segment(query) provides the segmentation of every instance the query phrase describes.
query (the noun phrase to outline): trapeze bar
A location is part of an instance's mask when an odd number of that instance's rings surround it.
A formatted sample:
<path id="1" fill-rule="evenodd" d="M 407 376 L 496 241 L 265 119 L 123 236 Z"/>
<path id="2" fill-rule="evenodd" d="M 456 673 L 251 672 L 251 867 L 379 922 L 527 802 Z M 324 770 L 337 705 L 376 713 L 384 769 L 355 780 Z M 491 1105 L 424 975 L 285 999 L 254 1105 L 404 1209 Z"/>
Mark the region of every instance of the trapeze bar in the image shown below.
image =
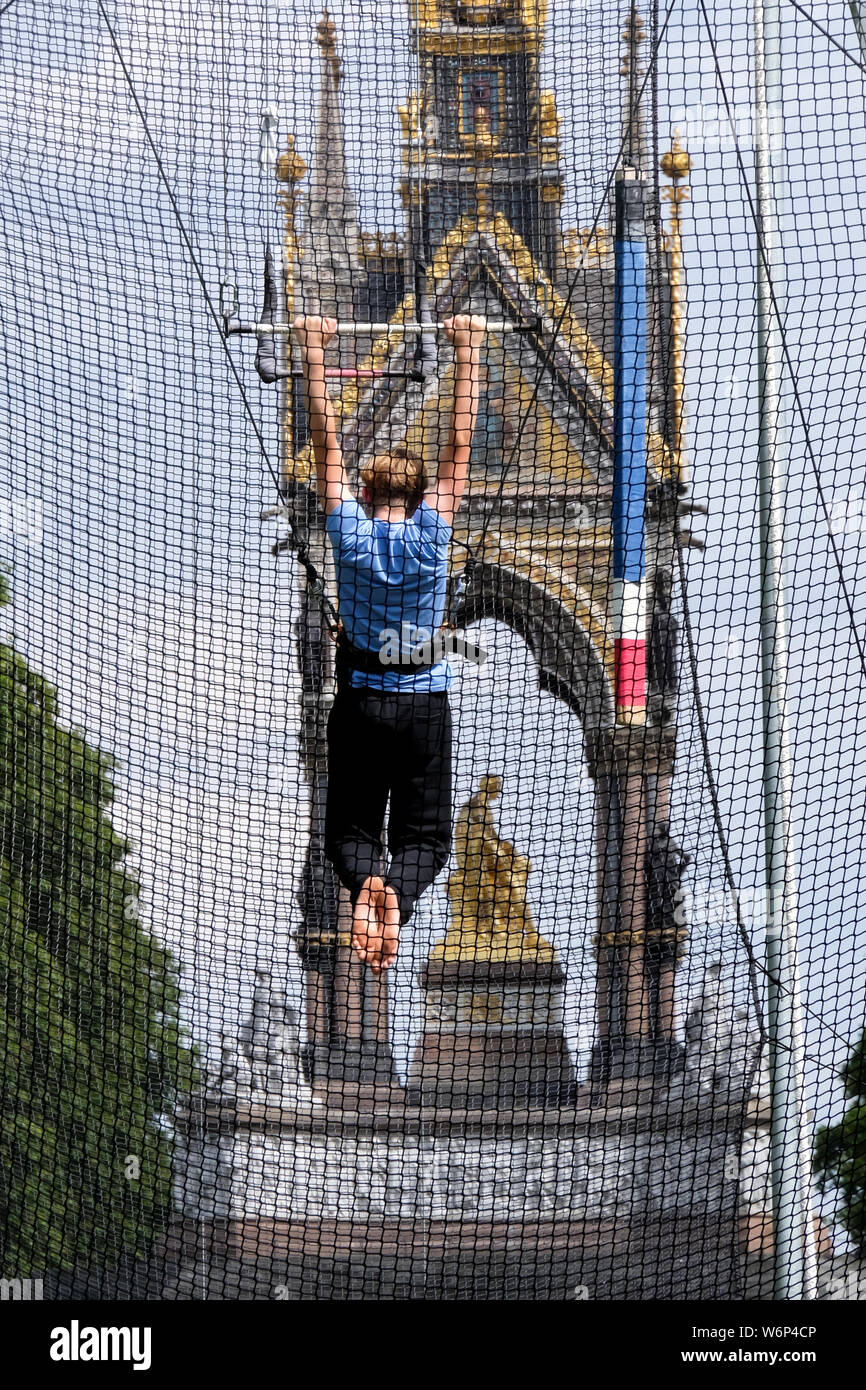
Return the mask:
<path id="1" fill-rule="evenodd" d="M 338 323 L 336 331 L 338 335 L 351 336 L 377 336 L 386 335 L 407 336 L 444 331 L 446 326 L 441 322 L 421 323 L 363 323 Z M 236 322 L 227 324 L 226 335 L 258 335 L 288 337 L 294 332 L 291 324 Z M 538 332 L 540 325 L 538 320 L 525 324 L 516 324 L 510 321 L 493 320 L 485 322 L 485 331 L 493 334 L 528 333 Z"/>
<path id="2" fill-rule="evenodd" d="M 326 379 L 351 379 L 380 380 L 392 378 L 416 377 L 417 373 L 413 371 L 397 371 L 375 368 L 325 368 L 324 375 Z M 304 379 L 304 372 L 300 370 L 294 370 L 290 374 L 293 378 Z"/>

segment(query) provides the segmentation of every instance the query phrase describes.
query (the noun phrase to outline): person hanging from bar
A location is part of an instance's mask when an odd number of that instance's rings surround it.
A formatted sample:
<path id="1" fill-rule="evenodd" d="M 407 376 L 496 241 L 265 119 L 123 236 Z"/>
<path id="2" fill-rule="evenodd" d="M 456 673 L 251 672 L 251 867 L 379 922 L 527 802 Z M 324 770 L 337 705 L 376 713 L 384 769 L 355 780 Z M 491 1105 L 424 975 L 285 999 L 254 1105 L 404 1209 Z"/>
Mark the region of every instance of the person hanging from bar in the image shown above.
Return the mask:
<path id="1" fill-rule="evenodd" d="M 411 917 L 417 901 L 447 862 L 451 843 L 451 718 L 447 692 L 453 675 L 437 640 L 445 616 L 452 523 L 465 489 L 478 406 L 480 349 L 486 326 L 484 318 L 462 315 L 445 320 L 444 330 L 455 351 L 455 395 L 450 430 L 440 453 L 435 483 L 429 485 L 423 461 L 402 445 L 372 458 L 361 471 L 361 506 L 347 480 L 334 412 L 325 380 L 325 348 L 337 329 L 336 320 L 309 316 L 297 318 L 293 326 L 303 365 L 318 492 L 334 552 L 342 631 L 338 647 L 337 695 L 329 717 L 325 850 L 353 904 L 353 948 L 377 975 L 396 959 L 400 929 Z M 389 797 L 388 870 L 383 873 L 383 826 Z"/>

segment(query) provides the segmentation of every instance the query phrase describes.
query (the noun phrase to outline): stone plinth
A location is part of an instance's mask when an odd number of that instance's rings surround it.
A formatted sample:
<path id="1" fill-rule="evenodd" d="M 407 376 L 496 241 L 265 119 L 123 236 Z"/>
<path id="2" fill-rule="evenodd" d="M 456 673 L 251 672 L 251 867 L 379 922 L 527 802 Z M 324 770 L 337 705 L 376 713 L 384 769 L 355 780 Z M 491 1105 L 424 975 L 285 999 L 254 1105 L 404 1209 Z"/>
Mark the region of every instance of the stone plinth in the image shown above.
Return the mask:
<path id="1" fill-rule="evenodd" d="M 412 1099 L 471 1108 L 497 1106 L 503 1109 L 531 1104 L 567 1104 L 574 1087 L 574 1073 L 563 1034 L 564 973 L 556 960 L 474 961 L 439 961 L 430 959 L 418 976 L 426 997 L 424 1028 L 409 1074 L 408 1087 Z"/>
<path id="2" fill-rule="evenodd" d="M 742 1115 L 735 1107 L 657 1095 L 652 1105 L 558 1110 L 530 1108 L 501 1112 L 413 1107 L 399 1093 L 370 1110 L 323 1108 L 303 1114 L 258 1107 L 210 1109 L 189 1120 L 176 1152 L 177 1204 L 199 1233 L 212 1232 L 227 1259 L 254 1270 L 263 1287 L 286 1286 L 289 1297 L 604 1299 L 739 1298 L 736 1162 L 742 1137 Z M 221 1257 L 213 1256 L 215 1286 Z"/>

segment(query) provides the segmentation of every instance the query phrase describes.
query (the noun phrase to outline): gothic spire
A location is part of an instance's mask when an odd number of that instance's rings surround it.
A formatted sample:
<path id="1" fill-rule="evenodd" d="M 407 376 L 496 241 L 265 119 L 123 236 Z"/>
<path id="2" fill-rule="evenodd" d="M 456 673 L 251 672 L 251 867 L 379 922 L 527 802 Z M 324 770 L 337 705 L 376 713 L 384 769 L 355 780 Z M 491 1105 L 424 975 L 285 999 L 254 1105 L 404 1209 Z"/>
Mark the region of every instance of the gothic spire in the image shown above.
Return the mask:
<path id="1" fill-rule="evenodd" d="M 624 107 L 623 132 L 625 139 L 622 162 L 638 169 L 646 169 L 647 141 L 642 86 L 645 72 L 640 50 L 645 41 L 644 25 L 637 4 L 633 2 L 630 7 L 622 37 L 624 44 L 620 73 L 625 78 L 623 103 Z"/>
<path id="2" fill-rule="evenodd" d="M 321 86 L 310 178 L 306 223 L 302 240 L 303 251 L 302 272 L 304 310 L 335 316 L 343 320 L 353 318 L 353 292 L 360 270 L 358 247 L 359 239 L 356 206 L 347 176 L 344 133 L 340 108 L 340 90 L 342 67 L 337 50 L 335 25 L 326 7 L 317 26 L 317 41 L 320 52 Z"/>

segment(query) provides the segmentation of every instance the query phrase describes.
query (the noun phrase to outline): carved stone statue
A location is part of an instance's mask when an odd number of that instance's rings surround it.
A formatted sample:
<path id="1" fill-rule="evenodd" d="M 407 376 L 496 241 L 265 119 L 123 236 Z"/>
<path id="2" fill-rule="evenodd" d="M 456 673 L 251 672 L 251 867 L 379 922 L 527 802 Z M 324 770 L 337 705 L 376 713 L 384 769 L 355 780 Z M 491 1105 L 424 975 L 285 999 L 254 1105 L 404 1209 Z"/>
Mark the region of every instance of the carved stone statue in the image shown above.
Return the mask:
<path id="1" fill-rule="evenodd" d="M 406 103 L 397 107 L 401 123 L 404 140 L 409 143 L 416 143 L 419 137 L 423 115 L 423 109 L 422 102 L 417 93 L 413 91 L 409 95 Z"/>
<path id="2" fill-rule="evenodd" d="M 300 1050 L 299 1021 L 296 1009 L 287 1006 L 283 1022 L 278 1022 L 271 1035 L 268 1062 L 268 1088 L 271 1093 L 278 1094 L 283 1102 L 296 1108 L 309 1106 L 317 1102 L 304 1074 Z"/>
<path id="3" fill-rule="evenodd" d="M 685 1071 L 687 1086 L 701 1095 L 717 1094 L 720 1101 L 732 1103 L 744 1101 L 751 1085 L 759 1047 L 759 1037 L 745 1008 L 734 1008 L 733 1000 L 721 980 L 721 964 L 709 966 L 701 996 L 688 1015 L 685 1026 Z"/>
<path id="4" fill-rule="evenodd" d="M 252 1009 L 241 1031 L 241 1053 L 249 1065 L 249 1087 L 252 1093 L 279 1098 L 282 1103 L 295 1107 L 315 1104 L 316 1100 L 304 1074 L 300 1051 L 298 1012 L 287 1003 L 285 991 L 273 985 L 269 973 L 261 970 L 256 972 L 256 984 L 253 994 Z"/>
<path id="5" fill-rule="evenodd" d="M 554 960 L 554 948 L 538 934 L 530 912 L 527 894 L 531 862 L 499 835 L 489 806 L 501 793 L 501 778 L 487 775 L 481 779 L 478 792 L 459 810 L 455 832 L 457 868 L 448 880 L 447 891 L 451 908 L 451 924 L 444 940 L 431 950 L 430 960 L 504 961 L 509 960 Z"/>
<path id="6" fill-rule="evenodd" d="M 560 133 L 561 119 L 557 111 L 554 92 L 549 90 L 542 90 L 539 96 L 539 112 L 540 134 L 543 139 L 557 139 Z"/>
<path id="7" fill-rule="evenodd" d="M 220 1033 L 220 1057 L 218 1065 L 207 1073 L 206 1089 L 210 1094 L 231 1096 L 250 1087 L 250 1072 L 248 1063 L 236 1044 L 227 1033 Z"/>
<path id="8" fill-rule="evenodd" d="M 687 936 L 687 927 L 681 889 L 683 874 L 691 859 L 671 837 L 667 822 L 656 822 L 647 848 L 645 861 L 647 896 L 647 938 L 655 944 L 659 959 L 679 959 Z"/>
<path id="9" fill-rule="evenodd" d="M 476 151 L 492 149 L 496 146 L 497 140 L 492 128 L 491 117 L 488 108 L 480 102 L 473 107 L 473 130 L 469 138 Z"/>
<path id="10" fill-rule="evenodd" d="M 276 1011 L 285 1006 L 285 995 L 272 989 L 270 974 L 258 969 L 252 1000 L 252 1010 L 241 1029 L 241 1052 L 249 1064 L 251 1075 L 251 1087 L 254 1092 L 267 1090 L 268 1045 L 271 1028 L 272 1000 Z"/>
<path id="11" fill-rule="evenodd" d="M 649 695 L 660 722 L 669 723 L 675 718 L 678 685 L 677 650 L 678 621 L 672 611 L 672 575 L 659 567 L 655 575 L 653 611 L 647 673 Z"/>

